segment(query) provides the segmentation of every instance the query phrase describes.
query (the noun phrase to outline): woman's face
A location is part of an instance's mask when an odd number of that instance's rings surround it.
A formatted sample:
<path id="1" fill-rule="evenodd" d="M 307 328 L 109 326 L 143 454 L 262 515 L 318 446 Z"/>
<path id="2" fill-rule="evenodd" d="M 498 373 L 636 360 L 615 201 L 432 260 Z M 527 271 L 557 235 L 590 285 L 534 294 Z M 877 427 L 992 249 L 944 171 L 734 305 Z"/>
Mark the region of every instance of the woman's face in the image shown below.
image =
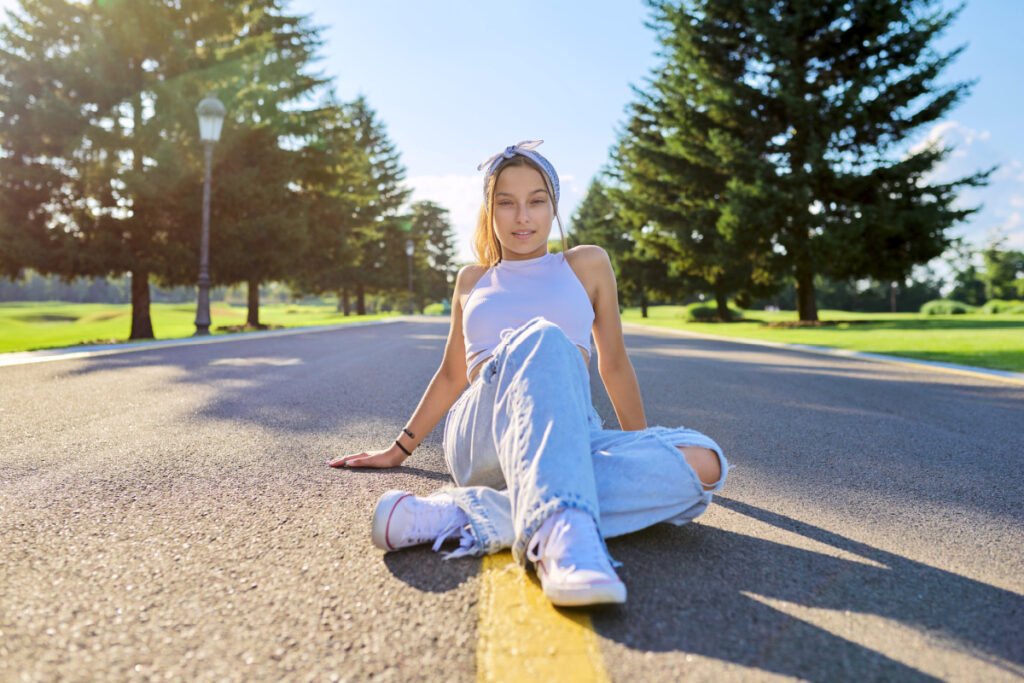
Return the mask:
<path id="1" fill-rule="evenodd" d="M 502 171 L 495 186 L 494 207 L 494 226 L 504 259 L 515 260 L 535 258 L 545 254 L 554 214 L 552 203 L 547 193 L 542 175 L 532 167 L 514 166 Z"/>

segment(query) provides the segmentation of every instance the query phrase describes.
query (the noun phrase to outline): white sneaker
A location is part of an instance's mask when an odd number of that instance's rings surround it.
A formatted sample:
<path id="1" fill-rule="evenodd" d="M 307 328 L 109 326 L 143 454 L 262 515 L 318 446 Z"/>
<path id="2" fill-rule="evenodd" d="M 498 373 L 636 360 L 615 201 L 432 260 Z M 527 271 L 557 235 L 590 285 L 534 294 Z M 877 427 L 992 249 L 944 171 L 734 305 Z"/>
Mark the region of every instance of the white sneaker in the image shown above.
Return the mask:
<path id="1" fill-rule="evenodd" d="M 376 505 L 371 530 L 371 538 L 374 545 L 382 550 L 391 551 L 433 541 L 435 552 L 447 538 L 462 531 L 469 519 L 448 494 L 438 494 L 428 497 L 420 497 L 406 491 L 392 490 L 383 494 Z"/>
<path id="2" fill-rule="evenodd" d="M 562 510 L 550 516 L 535 534 L 528 545 L 527 558 L 534 563 L 545 594 L 553 604 L 563 606 L 578 606 L 611 603 L 624 603 L 626 599 L 626 587 L 616 574 L 604 550 L 595 521 L 587 512 L 572 508 Z"/>

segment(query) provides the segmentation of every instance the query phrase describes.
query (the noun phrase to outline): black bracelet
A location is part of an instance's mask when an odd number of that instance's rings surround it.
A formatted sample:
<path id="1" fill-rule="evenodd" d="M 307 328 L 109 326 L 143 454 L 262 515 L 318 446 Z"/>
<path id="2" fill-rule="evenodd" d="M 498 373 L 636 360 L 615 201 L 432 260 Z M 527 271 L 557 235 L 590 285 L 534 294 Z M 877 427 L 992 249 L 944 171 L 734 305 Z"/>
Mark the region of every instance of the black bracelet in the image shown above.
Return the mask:
<path id="1" fill-rule="evenodd" d="M 408 456 L 411 456 L 411 452 L 401 445 L 397 439 L 396 439 L 394 443 Z"/>
<path id="2" fill-rule="evenodd" d="M 406 428 L 403 428 L 403 432 L 411 438 L 415 439 L 415 435 L 410 431 Z"/>

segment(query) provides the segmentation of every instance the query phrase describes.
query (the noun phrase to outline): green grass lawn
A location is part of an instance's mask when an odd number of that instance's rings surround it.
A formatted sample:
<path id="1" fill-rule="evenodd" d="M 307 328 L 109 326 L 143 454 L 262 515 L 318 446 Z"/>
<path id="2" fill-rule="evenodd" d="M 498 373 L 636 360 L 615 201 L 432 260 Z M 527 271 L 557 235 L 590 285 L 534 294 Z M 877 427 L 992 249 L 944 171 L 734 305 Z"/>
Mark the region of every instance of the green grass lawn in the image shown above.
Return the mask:
<path id="1" fill-rule="evenodd" d="M 983 315 L 923 316 L 915 313 L 871 314 L 828 310 L 818 311 L 821 321 L 871 321 L 867 322 L 841 322 L 833 327 L 809 328 L 776 328 L 765 326 L 765 322 L 796 321 L 798 316 L 792 311 L 769 312 L 749 311 L 744 314 L 749 322 L 723 323 L 688 323 L 679 318 L 684 307 L 658 306 L 648 308 L 649 318 L 641 318 L 639 307 L 627 309 L 622 314 L 623 321 L 723 336 L 830 347 L 1012 371 L 1024 371 L 1024 315 Z"/>
<path id="2" fill-rule="evenodd" d="M 97 304 L 75 304 L 56 302 L 17 302 L 0 304 L 0 352 L 24 351 L 82 344 L 125 342 L 130 333 L 131 319 L 131 305 Z M 381 319 L 398 315 L 394 313 L 346 317 L 329 305 L 320 306 L 277 304 L 261 306 L 260 323 L 273 326 L 296 327 L 346 323 Z M 192 336 L 194 332 L 195 304 L 152 304 L 151 315 L 156 339 L 172 339 Z M 211 304 L 212 333 L 223 334 L 217 327 L 245 325 L 247 308 L 218 304 Z"/>

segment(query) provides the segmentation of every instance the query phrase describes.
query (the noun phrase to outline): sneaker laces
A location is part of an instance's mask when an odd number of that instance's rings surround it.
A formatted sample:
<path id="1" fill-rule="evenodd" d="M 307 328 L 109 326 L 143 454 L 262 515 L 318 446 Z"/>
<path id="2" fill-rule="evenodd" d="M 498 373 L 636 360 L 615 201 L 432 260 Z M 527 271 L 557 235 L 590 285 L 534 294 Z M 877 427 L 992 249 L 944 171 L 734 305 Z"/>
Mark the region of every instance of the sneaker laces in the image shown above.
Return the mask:
<path id="1" fill-rule="evenodd" d="M 410 500 L 413 506 L 408 512 L 411 518 L 411 522 L 406 533 L 408 540 L 415 543 L 424 543 L 434 540 L 433 550 L 436 551 L 444 541 L 456 532 L 468 521 L 463 511 L 447 496 L 435 496 L 426 498 Z"/>
<path id="2" fill-rule="evenodd" d="M 458 530 L 460 534 L 459 547 L 451 551 L 442 553 L 442 559 L 447 560 L 477 554 L 478 548 L 478 544 L 468 524 L 463 524 Z M 435 542 L 433 550 L 437 552 L 443 540 L 439 540 Z M 443 537 L 448 539 L 448 536 Z"/>
<path id="3" fill-rule="evenodd" d="M 450 524 L 438 535 L 434 541 L 432 548 L 434 552 L 438 551 L 445 541 L 459 531 L 464 529 L 465 524 L 457 519 Z"/>

